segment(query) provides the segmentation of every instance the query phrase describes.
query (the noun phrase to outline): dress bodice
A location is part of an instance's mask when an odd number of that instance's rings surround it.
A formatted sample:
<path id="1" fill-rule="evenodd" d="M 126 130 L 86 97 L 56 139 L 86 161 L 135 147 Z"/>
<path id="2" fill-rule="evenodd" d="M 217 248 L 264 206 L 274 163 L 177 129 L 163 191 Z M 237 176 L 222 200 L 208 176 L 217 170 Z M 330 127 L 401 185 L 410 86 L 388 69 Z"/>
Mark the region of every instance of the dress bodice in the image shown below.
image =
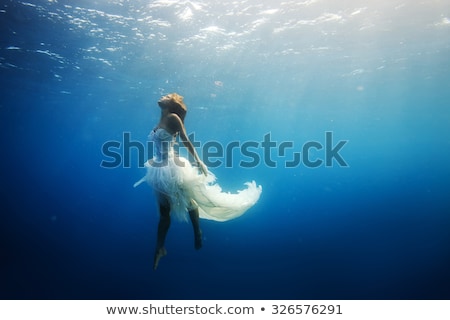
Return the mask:
<path id="1" fill-rule="evenodd" d="M 173 157 L 174 153 L 173 145 L 175 144 L 176 135 L 172 135 L 164 129 L 159 127 L 157 127 L 150 132 L 149 138 L 153 143 L 154 152 L 154 156 L 157 161 L 167 160 L 169 157 Z"/>

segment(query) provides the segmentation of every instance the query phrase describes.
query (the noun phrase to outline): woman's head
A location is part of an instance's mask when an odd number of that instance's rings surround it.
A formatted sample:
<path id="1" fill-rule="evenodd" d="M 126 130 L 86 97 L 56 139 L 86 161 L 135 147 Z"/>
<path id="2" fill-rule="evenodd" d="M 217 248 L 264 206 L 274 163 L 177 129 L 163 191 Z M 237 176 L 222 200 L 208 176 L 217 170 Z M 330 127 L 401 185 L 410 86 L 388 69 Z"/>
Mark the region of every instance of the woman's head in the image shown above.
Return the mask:
<path id="1" fill-rule="evenodd" d="M 183 97 L 180 95 L 176 93 L 172 93 L 161 97 L 161 98 L 158 102 L 158 104 L 162 109 L 166 108 L 171 112 L 176 114 L 184 121 L 185 116 L 187 111 L 187 108 L 183 101 Z"/>

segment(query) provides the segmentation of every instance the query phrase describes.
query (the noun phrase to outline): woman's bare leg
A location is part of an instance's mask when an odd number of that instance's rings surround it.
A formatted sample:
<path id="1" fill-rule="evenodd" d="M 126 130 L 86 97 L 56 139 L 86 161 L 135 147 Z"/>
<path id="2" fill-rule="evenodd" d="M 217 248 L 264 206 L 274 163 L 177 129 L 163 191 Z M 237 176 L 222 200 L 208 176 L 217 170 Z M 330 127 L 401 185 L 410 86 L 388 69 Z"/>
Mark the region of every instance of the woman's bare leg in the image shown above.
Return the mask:
<path id="1" fill-rule="evenodd" d="M 202 246 L 202 233 L 200 228 L 199 217 L 199 212 L 197 208 L 195 209 L 189 210 L 189 213 L 190 219 L 192 223 L 194 231 L 194 245 L 197 250 L 201 248 Z"/>
<path id="2" fill-rule="evenodd" d="M 158 266 L 160 259 L 167 254 L 167 252 L 164 246 L 165 242 L 165 239 L 169 229 L 171 221 L 170 212 L 170 208 L 169 204 L 160 201 L 159 207 L 160 213 L 160 220 L 158 225 L 157 236 L 156 248 L 154 258 L 154 262 L 153 269 L 156 270 Z"/>

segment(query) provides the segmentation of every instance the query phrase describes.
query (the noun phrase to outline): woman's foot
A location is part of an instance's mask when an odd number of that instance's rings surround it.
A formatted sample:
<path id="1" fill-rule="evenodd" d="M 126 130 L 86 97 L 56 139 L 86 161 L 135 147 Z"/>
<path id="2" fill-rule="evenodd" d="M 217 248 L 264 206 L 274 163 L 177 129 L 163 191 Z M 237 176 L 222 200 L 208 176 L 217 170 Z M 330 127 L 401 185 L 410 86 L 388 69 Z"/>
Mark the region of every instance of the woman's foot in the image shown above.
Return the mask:
<path id="1" fill-rule="evenodd" d="M 166 255 L 167 255 L 167 252 L 165 248 L 163 247 L 162 247 L 155 252 L 154 261 L 153 269 L 156 270 L 158 266 L 159 262 L 160 259 Z"/>

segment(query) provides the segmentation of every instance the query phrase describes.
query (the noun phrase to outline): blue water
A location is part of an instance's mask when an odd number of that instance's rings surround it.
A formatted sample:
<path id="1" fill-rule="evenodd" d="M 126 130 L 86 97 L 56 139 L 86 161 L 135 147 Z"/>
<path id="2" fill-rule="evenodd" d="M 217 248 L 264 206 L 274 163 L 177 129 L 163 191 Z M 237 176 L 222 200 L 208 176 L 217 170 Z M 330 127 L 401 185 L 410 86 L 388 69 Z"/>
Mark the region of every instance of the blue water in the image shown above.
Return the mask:
<path id="1" fill-rule="evenodd" d="M 0 142 L 1 146 L 0 299 L 450 299 L 450 75 L 450 6 L 448 1 L 343 1 L 204 1 L 26 1 L 3 1 L 0 7 Z M 169 91 L 182 94 L 189 109 L 186 128 L 199 142 L 216 141 L 223 145 L 233 142 L 261 141 L 268 132 L 274 142 L 292 142 L 284 157 L 273 149 L 270 154 L 277 167 L 260 163 L 252 168 L 241 168 L 238 161 L 250 159 L 235 150 L 231 168 L 224 165 L 212 169 L 225 191 L 236 191 L 253 178 L 264 190 L 258 203 L 239 219 L 223 223 L 202 220 L 204 247 L 194 251 L 192 228 L 189 224 L 173 222 L 166 243 L 168 253 L 155 273 L 152 269 L 158 214 L 152 192 L 149 186 L 131 187 L 143 175 L 136 149 L 131 150 L 130 167 L 101 168 L 103 143 L 122 140 L 123 133 L 129 132 L 133 141 L 146 142 L 147 135 L 160 116 L 156 101 Z M 349 166 L 343 167 L 333 160 L 333 166 L 308 167 L 302 164 L 289 168 L 284 164 L 310 140 L 324 145 L 326 132 L 333 132 L 333 144 L 348 141 L 339 153 Z M 309 160 L 324 158 L 324 150 L 313 149 Z"/>

